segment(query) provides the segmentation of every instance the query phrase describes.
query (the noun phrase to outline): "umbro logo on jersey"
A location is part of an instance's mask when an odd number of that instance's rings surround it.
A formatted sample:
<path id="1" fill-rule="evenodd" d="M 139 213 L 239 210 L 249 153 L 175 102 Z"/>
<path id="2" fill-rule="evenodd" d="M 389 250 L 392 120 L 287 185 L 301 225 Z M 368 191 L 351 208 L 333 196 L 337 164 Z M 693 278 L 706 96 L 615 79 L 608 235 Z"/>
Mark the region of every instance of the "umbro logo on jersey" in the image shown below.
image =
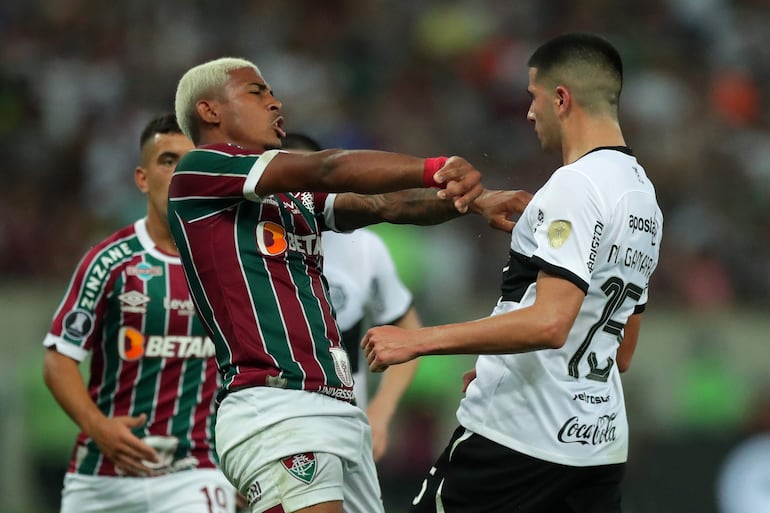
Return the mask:
<path id="1" fill-rule="evenodd" d="M 153 276 L 162 276 L 164 270 L 159 266 L 153 266 L 145 262 L 142 262 L 134 266 L 126 266 L 126 274 L 129 276 L 138 276 L 141 280 L 146 281 L 150 280 Z"/>
<path id="2" fill-rule="evenodd" d="M 146 313 L 147 308 L 146 306 L 151 298 L 135 290 L 132 290 L 117 296 L 117 297 L 121 304 L 120 308 L 121 312 L 138 313 Z"/>

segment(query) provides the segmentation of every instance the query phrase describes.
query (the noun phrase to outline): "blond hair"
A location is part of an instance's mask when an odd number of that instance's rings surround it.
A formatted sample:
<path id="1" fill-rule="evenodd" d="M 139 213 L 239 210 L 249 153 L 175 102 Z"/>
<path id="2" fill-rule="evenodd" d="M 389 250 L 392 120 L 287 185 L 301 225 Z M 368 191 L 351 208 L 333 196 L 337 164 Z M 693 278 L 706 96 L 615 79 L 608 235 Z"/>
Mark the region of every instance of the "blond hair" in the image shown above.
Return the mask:
<path id="1" fill-rule="evenodd" d="M 182 132 L 198 145 L 199 129 L 196 105 L 198 101 L 204 98 L 213 96 L 218 94 L 230 78 L 230 72 L 241 68 L 253 68 L 260 76 L 261 73 L 256 65 L 246 59 L 230 57 L 224 57 L 195 66 L 188 70 L 181 78 L 178 83 L 175 98 L 175 110 L 177 119 Z"/>

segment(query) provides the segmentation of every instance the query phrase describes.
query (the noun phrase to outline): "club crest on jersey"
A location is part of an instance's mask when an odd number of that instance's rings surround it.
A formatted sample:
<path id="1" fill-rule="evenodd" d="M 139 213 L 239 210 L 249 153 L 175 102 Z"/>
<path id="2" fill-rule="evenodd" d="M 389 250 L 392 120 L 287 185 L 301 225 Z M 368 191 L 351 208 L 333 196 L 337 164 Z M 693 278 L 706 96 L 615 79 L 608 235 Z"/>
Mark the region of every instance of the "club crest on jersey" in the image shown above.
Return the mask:
<path id="1" fill-rule="evenodd" d="M 69 312 L 63 319 L 63 328 L 66 335 L 75 340 L 80 340 L 88 336 L 92 332 L 94 325 L 93 317 L 91 313 L 85 310 L 79 308 Z"/>
<path id="2" fill-rule="evenodd" d="M 550 245 L 555 249 L 559 249 L 567 240 L 571 233 L 571 222 L 564 220 L 556 220 L 551 222 L 548 228 L 548 237 Z"/>
<path id="3" fill-rule="evenodd" d="M 146 262 L 142 262 L 134 266 L 127 266 L 126 273 L 129 276 L 136 276 L 143 281 L 147 281 L 156 276 L 162 276 L 164 270 L 159 266 L 153 266 Z"/>
<path id="4" fill-rule="evenodd" d="M 312 212 L 314 209 L 314 203 L 313 194 L 309 192 L 303 192 L 298 194 L 300 200 L 304 207 Z"/>
<path id="5" fill-rule="evenodd" d="M 341 381 L 344 386 L 352 387 L 354 383 L 348 355 L 346 349 L 339 347 L 333 347 L 329 349 L 334 365 L 335 372 L 337 376 Z"/>
<path id="6" fill-rule="evenodd" d="M 310 484 L 315 476 L 317 465 L 316 458 L 314 453 L 300 453 L 281 460 L 282 465 L 293 477 L 306 484 Z"/>

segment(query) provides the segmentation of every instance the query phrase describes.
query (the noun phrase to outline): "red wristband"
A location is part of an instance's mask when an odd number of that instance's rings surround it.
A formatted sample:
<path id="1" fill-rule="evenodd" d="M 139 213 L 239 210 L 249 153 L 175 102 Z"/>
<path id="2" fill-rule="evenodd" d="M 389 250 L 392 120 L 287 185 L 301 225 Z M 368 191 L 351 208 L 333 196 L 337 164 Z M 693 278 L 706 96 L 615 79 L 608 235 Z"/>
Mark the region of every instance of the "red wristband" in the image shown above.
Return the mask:
<path id="1" fill-rule="evenodd" d="M 435 181 L 434 176 L 437 171 L 443 167 L 448 158 L 443 156 L 441 157 L 428 158 L 424 160 L 423 183 L 424 187 L 429 188 L 433 187 L 442 189 L 446 188 L 446 183 L 439 183 Z"/>

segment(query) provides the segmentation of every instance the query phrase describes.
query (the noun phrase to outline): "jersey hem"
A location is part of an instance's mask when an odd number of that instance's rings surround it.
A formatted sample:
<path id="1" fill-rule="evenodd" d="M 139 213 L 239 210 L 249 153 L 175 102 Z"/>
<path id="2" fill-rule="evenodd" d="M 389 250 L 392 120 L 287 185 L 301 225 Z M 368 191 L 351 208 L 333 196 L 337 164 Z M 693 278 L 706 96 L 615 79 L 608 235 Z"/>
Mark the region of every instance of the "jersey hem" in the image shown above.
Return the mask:
<path id="1" fill-rule="evenodd" d="M 550 452 L 537 447 L 532 446 L 493 430 L 479 423 L 471 421 L 468 419 L 461 420 L 462 415 L 458 412 L 458 418 L 461 426 L 472 432 L 513 450 L 544 461 L 568 466 L 579 467 L 586 467 L 625 463 L 627 460 L 627 448 L 623 457 L 612 457 L 608 456 L 600 457 L 580 458 L 563 456 L 563 454 Z"/>

